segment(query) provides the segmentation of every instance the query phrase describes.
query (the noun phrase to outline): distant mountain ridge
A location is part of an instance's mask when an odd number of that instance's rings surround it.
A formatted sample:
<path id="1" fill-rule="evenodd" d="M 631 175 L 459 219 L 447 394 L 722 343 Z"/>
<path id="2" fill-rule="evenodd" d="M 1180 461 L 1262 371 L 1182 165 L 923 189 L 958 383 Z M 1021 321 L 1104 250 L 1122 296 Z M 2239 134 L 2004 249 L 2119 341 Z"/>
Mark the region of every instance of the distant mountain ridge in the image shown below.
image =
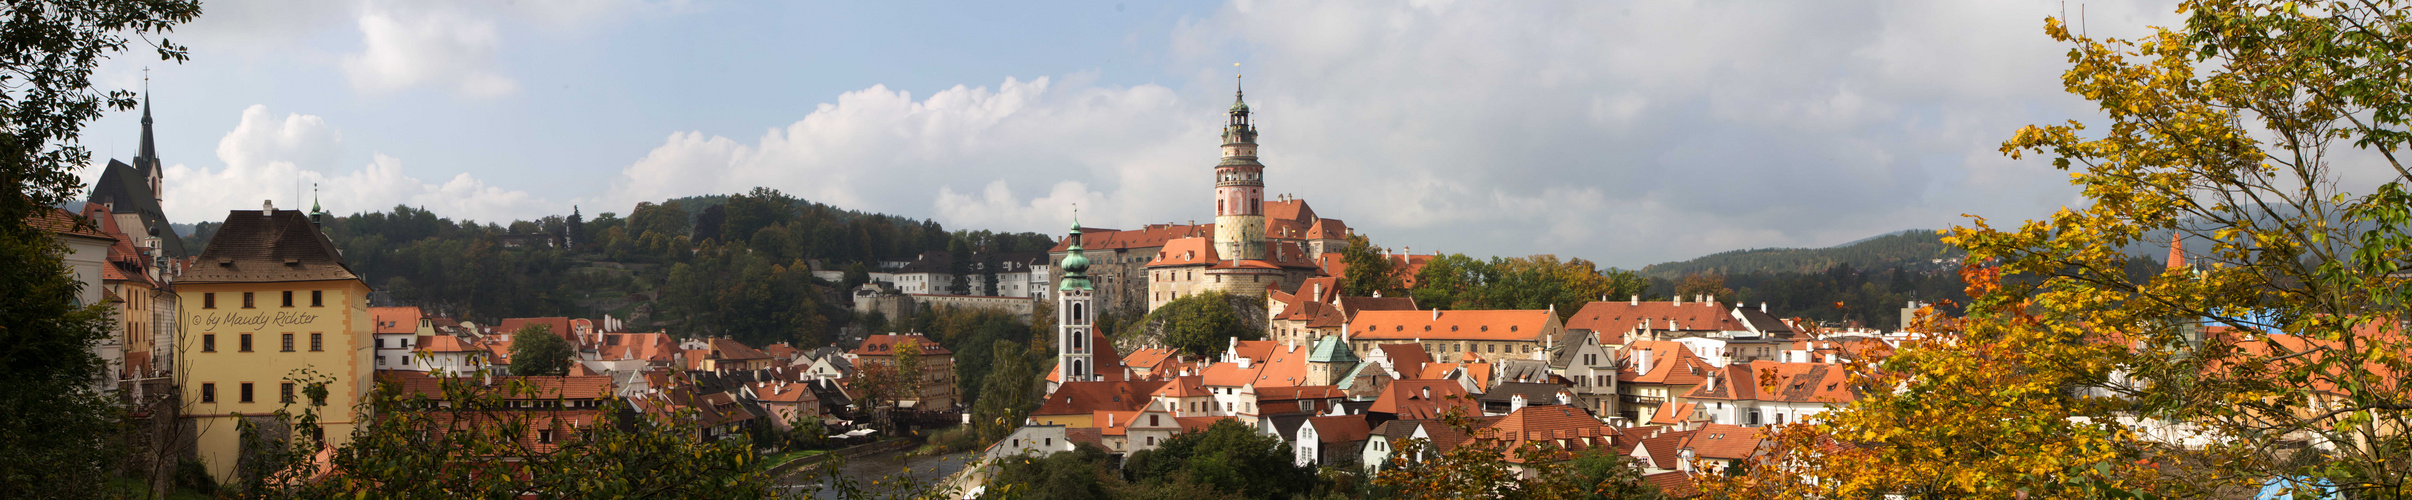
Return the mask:
<path id="1" fill-rule="evenodd" d="M 1940 235 L 1934 230 L 1915 229 L 1886 234 L 1825 248 L 1770 248 L 1727 251 L 1688 260 L 1648 265 L 1638 272 L 1645 277 L 1675 279 L 1691 274 L 1708 273 L 1731 275 L 1759 272 L 1778 273 L 1818 273 L 1845 263 L 1856 269 L 1902 268 L 1916 270 L 1941 269 L 1957 266 L 1964 251 L 1940 241 Z"/>

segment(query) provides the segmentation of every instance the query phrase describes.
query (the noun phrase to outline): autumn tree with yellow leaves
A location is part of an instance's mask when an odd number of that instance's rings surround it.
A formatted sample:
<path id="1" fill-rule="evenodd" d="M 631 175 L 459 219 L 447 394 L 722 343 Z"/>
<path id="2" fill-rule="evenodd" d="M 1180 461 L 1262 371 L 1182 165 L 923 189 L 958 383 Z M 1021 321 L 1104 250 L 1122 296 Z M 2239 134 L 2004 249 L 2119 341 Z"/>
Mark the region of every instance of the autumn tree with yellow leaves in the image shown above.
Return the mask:
<path id="1" fill-rule="evenodd" d="M 1982 218 L 1948 232 L 1947 241 L 1969 251 L 1969 308 L 1959 320 L 1927 319 L 1928 332 L 1890 355 L 1852 365 L 1862 398 L 1811 423 L 1784 427 L 1747 476 L 1701 480 L 1708 497 L 1788 497 L 2059 498 L 2229 496 L 2274 486 L 2296 496 L 2412 497 L 2412 413 L 2403 378 L 2412 345 L 2404 333 L 2412 220 L 2412 170 L 2402 162 L 2412 104 L 2412 40 L 2405 5 L 2392 1 L 2287 2 L 2208 0 L 2183 3 L 2186 24 L 2136 39 L 2089 38 L 2049 18 L 2045 33 L 2071 46 L 2064 86 L 2100 107 L 2101 120 L 2025 127 L 2001 147 L 2011 158 L 2042 157 L 2068 172 L 2089 203 L 2003 229 Z M 2168 250 L 2173 235 L 2186 243 L 2167 273 L 2134 277 L 2121 264 L 2138 248 Z"/>

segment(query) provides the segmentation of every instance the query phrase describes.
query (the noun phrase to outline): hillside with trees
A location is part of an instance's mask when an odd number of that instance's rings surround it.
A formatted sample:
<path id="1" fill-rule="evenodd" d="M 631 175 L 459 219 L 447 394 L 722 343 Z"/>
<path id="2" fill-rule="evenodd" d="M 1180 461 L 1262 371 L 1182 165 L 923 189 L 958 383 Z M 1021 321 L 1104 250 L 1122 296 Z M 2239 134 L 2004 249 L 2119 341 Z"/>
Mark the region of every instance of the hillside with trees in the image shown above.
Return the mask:
<path id="1" fill-rule="evenodd" d="M 485 322 L 511 317 L 563 316 L 623 318 L 633 331 L 661 330 L 684 336 L 726 336 L 753 345 L 783 342 L 817 346 L 834 340 L 837 329 L 856 322 L 840 295 L 880 261 L 910 261 L 928 252 L 948 252 L 964 263 L 975 253 L 1044 251 L 1055 243 L 1043 234 L 949 231 L 936 222 L 845 209 L 795 198 L 771 189 L 757 188 L 748 193 L 641 202 L 627 212 L 574 213 L 505 223 L 453 219 L 413 207 L 327 218 L 324 229 L 354 269 L 394 303 L 420 306 L 434 312 Z M 186 242 L 203 249 L 218 223 L 197 223 Z M 811 276 L 811 263 L 847 273 L 844 282 L 827 282 Z"/>
<path id="2" fill-rule="evenodd" d="M 1930 230 L 1907 230 L 1825 248 L 1772 248 L 1737 250 L 1717 253 L 1689 260 L 1656 264 L 1643 267 L 1638 272 L 1645 277 L 1675 280 L 1694 274 L 1735 275 L 1757 273 L 1820 273 L 1832 268 L 1845 265 L 1858 269 L 1889 269 L 1900 268 L 1920 271 L 1957 269 L 1963 251 L 1942 242 L 1938 234 Z"/>

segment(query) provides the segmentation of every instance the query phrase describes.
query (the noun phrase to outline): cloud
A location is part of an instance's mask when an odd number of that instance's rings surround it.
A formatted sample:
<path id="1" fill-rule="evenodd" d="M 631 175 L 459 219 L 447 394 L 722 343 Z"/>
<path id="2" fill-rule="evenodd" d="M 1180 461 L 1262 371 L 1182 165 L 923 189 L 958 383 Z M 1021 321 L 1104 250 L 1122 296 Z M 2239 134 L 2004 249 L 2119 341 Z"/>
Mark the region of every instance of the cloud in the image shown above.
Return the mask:
<path id="1" fill-rule="evenodd" d="M 1093 225 L 1144 223 L 1191 215 L 1192 203 L 1176 203 L 1183 188 L 1205 183 L 1181 174 L 1208 171 L 1213 161 L 1214 115 L 1192 112 L 1170 89 L 1151 85 L 1123 88 L 1092 86 L 1086 76 L 1076 75 L 1063 82 L 1044 77 L 1028 81 L 1008 78 L 995 88 L 957 86 L 917 100 L 910 93 L 877 86 L 841 95 L 793 124 L 767 131 L 750 143 L 696 132 L 677 132 L 621 173 L 601 202 L 612 207 L 687 195 L 740 192 L 760 185 L 843 207 L 907 214 L 928 213 L 935 207 L 946 224 L 973 227 L 994 223 L 998 229 L 1060 231 L 1072 203 L 1079 203 Z M 1051 186 L 1044 195 L 1023 202 L 1010 185 Z"/>
<path id="2" fill-rule="evenodd" d="M 362 37 L 362 52 L 343 56 L 341 66 L 353 88 L 372 93 L 383 93 L 424 84 L 446 86 L 463 95 L 485 97 L 507 94 L 518 88 L 518 82 L 495 69 L 494 58 L 501 42 L 494 21 L 447 9 L 430 9 L 416 12 L 391 10 L 372 6 L 361 13 L 357 21 Z"/>
<path id="3" fill-rule="evenodd" d="M 343 135 L 319 116 L 289 113 L 279 118 L 261 104 L 244 110 L 239 124 L 221 139 L 215 153 L 224 166 L 212 168 L 176 164 L 164 169 L 165 208 L 172 220 L 192 222 L 221 220 L 227 210 L 254 209 L 263 200 L 272 200 L 278 208 L 305 209 L 311 202 L 306 198 L 295 205 L 296 189 L 318 185 L 318 201 L 330 212 L 340 214 L 384 210 L 399 204 L 424 207 L 449 217 L 491 221 L 531 218 L 558 212 L 561 207 L 523 191 L 504 189 L 462 173 L 436 184 L 407 175 L 400 159 L 375 153 L 372 162 L 353 172 L 332 172 L 342 149 Z"/>

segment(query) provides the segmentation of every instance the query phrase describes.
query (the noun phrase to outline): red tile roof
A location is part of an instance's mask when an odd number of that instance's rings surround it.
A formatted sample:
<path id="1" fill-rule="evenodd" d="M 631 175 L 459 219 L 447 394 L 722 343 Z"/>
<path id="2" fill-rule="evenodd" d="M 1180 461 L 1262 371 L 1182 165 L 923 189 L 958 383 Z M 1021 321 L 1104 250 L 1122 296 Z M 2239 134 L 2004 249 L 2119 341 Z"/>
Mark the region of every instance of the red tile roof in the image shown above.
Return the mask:
<path id="1" fill-rule="evenodd" d="M 1683 446 L 1692 450 L 1698 458 L 1731 460 L 1746 459 L 1758 453 L 1762 439 L 1759 428 L 1712 423 L 1695 430 Z"/>
<path id="2" fill-rule="evenodd" d="M 1387 340 L 1482 340 L 1533 341 L 1539 339 L 1556 321 L 1555 315 L 1549 310 L 1475 310 L 1471 311 L 1366 311 L 1358 313 L 1351 325 L 1350 339 Z"/>
<path id="3" fill-rule="evenodd" d="M 850 352 L 858 356 L 893 356 L 896 346 L 907 344 L 918 344 L 922 351 L 922 356 L 943 355 L 952 355 L 951 351 L 922 335 L 909 335 L 883 334 L 867 336 L 857 348 Z"/>
<path id="4" fill-rule="evenodd" d="M 1399 419 L 1425 419 L 1438 418 L 1449 408 L 1463 408 L 1463 415 L 1476 415 L 1481 412 L 1460 382 L 1448 380 L 1403 379 L 1391 382 L 1367 411 L 1393 414 Z"/>
<path id="5" fill-rule="evenodd" d="M 419 321 L 423 315 L 419 307 L 370 307 L 369 311 L 374 323 L 373 327 L 376 334 L 407 334 L 416 332 Z"/>
<path id="6" fill-rule="evenodd" d="M 1098 411 L 1130 411 L 1140 409 L 1152 399 L 1148 396 L 1155 392 L 1165 382 L 1066 382 L 1058 386 L 1055 392 L 1047 395 L 1041 405 L 1032 415 L 1086 415 Z"/>
<path id="7" fill-rule="evenodd" d="M 1311 417 L 1306 421 L 1316 429 L 1319 441 L 1323 443 L 1342 443 L 1364 441 L 1370 437 L 1370 427 L 1364 414 L 1354 415 Z"/>
<path id="8" fill-rule="evenodd" d="M 533 325 L 543 325 L 548 327 L 553 334 L 576 345 L 578 340 L 574 338 L 575 332 L 571 329 L 570 319 L 565 317 L 540 317 L 538 318 L 508 318 L 501 321 L 497 326 L 497 331 L 506 334 L 515 335 L 523 328 Z"/>
<path id="9" fill-rule="evenodd" d="M 1165 243 L 1157 253 L 1150 257 L 1147 267 L 1191 266 L 1205 266 L 1212 265 L 1221 261 L 1211 239 L 1202 237 L 1176 239 Z"/>

